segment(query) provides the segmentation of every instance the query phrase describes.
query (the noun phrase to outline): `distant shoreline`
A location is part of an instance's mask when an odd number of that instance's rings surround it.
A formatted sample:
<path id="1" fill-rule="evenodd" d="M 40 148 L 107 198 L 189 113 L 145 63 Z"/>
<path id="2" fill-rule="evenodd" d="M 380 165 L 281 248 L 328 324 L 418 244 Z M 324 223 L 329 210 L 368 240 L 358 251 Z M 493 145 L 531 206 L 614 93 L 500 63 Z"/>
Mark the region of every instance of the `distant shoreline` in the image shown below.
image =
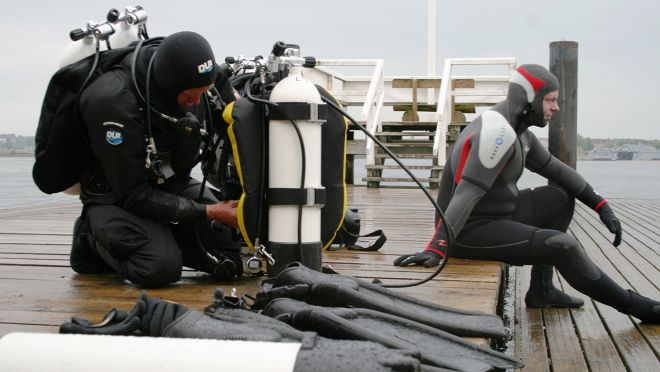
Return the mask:
<path id="1" fill-rule="evenodd" d="M 9 153 L 0 153 L 0 157 L 34 157 L 34 153 L 13 153 L 15 154 Z"/>

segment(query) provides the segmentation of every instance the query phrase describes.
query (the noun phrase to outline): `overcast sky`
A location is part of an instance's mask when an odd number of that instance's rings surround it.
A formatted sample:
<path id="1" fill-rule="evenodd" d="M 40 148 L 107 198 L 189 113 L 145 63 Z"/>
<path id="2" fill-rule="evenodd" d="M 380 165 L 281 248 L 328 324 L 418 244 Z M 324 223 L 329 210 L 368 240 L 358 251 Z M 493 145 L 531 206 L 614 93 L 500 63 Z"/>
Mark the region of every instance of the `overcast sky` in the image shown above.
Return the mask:
<path id="1" fill-rule="evenodd" d="M 658 118 L 660 75 L 660 2 L 651 0 L 605 1 L 545 0 L 437 0 L 437 71 L 441 73 L 443 59 L 447 57 L 516 57 L 519 64 L 528 63 L 548 64 L 550 42 L 561 40 L 578 41 L 579 47 L 578 133 L 586 136 L 600 138 L 613 137 L 660 138 L 660 125 Z M 280 40 L 301 45 L 302 54 L 325 58 L 384 58 L 386 75 L 424 75 L 426 71 L 427 0 L 349 0 L 315 1 L 309 0 L 195 1 L 143 0 L 136 3 L 143 6 L 149 15 L 148 28 L 151 36 L 167 35 L 180 30 L 195 30 L 208 38 L 219 61 L 226 55 L 267 55 L 274 42 Z M 71 29 L 81 27 L 89 20 L 102 20 L 109 9 L 115 7 L 121 10 L 129 3 L 111 1 L 38 1 L 4 3 L 0 19 L 0 49 L 2 53 L 0 60 L 0 133 L 34 134 L 44 93 L 50 77 L 56 70 L 61 52 L 68 43 L 68 34 Z"/>

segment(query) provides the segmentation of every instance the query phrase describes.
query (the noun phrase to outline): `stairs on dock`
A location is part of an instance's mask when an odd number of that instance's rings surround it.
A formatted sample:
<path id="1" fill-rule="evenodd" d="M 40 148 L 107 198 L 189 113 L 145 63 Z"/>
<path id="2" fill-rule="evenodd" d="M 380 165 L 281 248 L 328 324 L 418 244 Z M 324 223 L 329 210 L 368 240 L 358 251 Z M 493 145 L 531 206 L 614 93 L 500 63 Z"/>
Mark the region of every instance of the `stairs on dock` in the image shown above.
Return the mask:
<path id="1" fill-rule="evenodd" d="M 433 143 L 436 132 L 437 122 L 409 121 L 390 121 L 382 123 L 382 131 L 376 133 L 377 138 L 387 146 L 413 173 L 422 184 L 431 189 L 437 189 L 444 164 L 438 164 L 437 156 L 433 155 Z M 389 155 L 377 146 L 375 156 L 375 165 L 366 165 L 366 176 L 362 180 L 366 182 L 368 187 L 379 187 L 382 182 L 391 183 L 409 183 L 414 182 Z M 447 141 L 451 146 L 454 142 L 461 130 L 467 123 L 463 122 L 456 122 L 451 125 Z"/>

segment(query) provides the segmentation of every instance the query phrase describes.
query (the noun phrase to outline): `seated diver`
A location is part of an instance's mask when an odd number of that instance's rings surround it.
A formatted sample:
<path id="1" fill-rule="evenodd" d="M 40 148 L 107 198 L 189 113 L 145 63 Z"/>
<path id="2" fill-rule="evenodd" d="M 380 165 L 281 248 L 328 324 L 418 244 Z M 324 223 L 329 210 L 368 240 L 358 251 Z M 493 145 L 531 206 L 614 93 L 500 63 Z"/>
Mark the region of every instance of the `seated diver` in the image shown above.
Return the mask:
<path id="1" fill-rule="evenodd" d="M 165 38 L 160 44 L 147 42 L 113 68 L 101 75 L 81 93 L 80 112 L 89 136 L 91 149 L 95 159 L 81 177 L 81 197 L 83 210 L 74 227 L 74 238 L 70 259 L 72 268 L 80 274 L 95 274 L 115 272 L 132 282 L 145 287 L 163 286 L 180 280 L 183 265 L 211 273 L 215 269 L 200 244 L 209 252 L 230 252 L 238 256 L 240 243 L 232 239 L 230 227 L 237 225 L 236 209 L 237 201 L 220 201 L 207 189 L 200 195 L 201 183 L 190 176 L 191 170 L 199 161 L 201 151 L 209 140 L 200 135 L 201 130 L 211 125 L 209 102 L 203 97 L 219 80 L 214 56 L 208 41 L 194 32 L 179 32 Z M 150 153 L 154 144 L 161 158 L 160 167 L 153 166 L 156 160 Z M 221 221 L 215 229 L 208 221 Z M 155 144 L 147 143 L 152 131 Z"/>
<path id="2" fill-rule="evenodd" d="M 660 323 L 660 303 L 623 288 L 617 284 L 595 265 L 574 237 L 566 233 L 574 212 L 574 197 L 599 214 L 600 219 L 615 236 L 613 243 L 615 247 L 620 244 L 622 231 L 620 223 L 609 204 L 573 169 L 550 154 L 528 128 L 532 126 L 544 127 L 555 112 L 559 111 L 558 101 L 559 80 L 543 66 L 529 64 L 518 67 L 509 83 L 507 98 L 472 121 L 460 135 L 445 165 L 436 201 L 446 216 L 447 222 L 436 217 L 436 231 L 423 252 L 401 256 L 394 261 L 395 266 L 422 265 L 428 267 L 437 265 L 447 254 L 447 238 L 442 223 L 448 223 L 454 231 L 455 238 L 451 255 L 456 258 L 501 261 L 514 265 L 532 265 L 530 286 L 525 298 L 527 307 L 581 307 L 584 301 L 563 293 L 552 284 L 554 266 L 572 287 L 597 301 L 613 307 L 623 313 L 631 315 L 645 322 Z M 552 181 L 551 185 L 518 191 L 516 184 L 524 167 Z"/>

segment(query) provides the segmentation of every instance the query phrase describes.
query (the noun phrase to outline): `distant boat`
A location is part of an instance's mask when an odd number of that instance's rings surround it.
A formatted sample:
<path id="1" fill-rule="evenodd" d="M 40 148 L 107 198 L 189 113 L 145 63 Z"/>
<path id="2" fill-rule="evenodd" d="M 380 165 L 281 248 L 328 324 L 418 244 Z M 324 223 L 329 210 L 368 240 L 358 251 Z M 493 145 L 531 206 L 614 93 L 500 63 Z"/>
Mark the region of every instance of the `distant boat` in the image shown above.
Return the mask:
<path id="1" fill-rule="evenodd" d="M 634 153 L 630 151 L 619 151 L 617 154 L 617 160 L 632 160 L 633 158 Z"/>
<path id="2" fill-rule="evenodd" d="M 617 159 L 620 160 L 632 160 L 633 158 L 634 153 L 630 148 L 626 146 L 622 146 L 617 153 Z"/>

